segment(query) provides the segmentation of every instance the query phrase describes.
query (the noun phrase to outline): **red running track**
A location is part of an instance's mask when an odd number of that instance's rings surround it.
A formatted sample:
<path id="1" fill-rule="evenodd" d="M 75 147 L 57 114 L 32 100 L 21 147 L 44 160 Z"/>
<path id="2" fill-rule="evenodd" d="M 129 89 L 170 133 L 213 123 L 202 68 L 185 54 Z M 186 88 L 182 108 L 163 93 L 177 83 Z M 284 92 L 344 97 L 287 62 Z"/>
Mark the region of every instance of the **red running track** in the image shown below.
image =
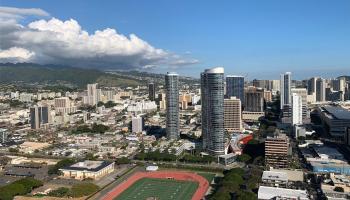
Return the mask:
<path id="1" fill-rule="evenodd" d="M 202 199 L 205 195 L 209 187 L 209 182 L 203 177 L 197 174 L 189 172 L 169 171 L 157 171 L 155 172 L 137 172 L 132 176 L 125 181 L 118 185 L 111 191 L 105 196 L 101 199 L 104 200 L 112 200 L 122 193 L 123 192 L 137 181 L 143 178 L 156 178 L 163 179 L 170 178 L 170 177 L 176 180 L 188 181 L 192 181 L 200 183 L 199 184 L 198 188 L 192 197 L 192 200 L 198 200 Z"/>

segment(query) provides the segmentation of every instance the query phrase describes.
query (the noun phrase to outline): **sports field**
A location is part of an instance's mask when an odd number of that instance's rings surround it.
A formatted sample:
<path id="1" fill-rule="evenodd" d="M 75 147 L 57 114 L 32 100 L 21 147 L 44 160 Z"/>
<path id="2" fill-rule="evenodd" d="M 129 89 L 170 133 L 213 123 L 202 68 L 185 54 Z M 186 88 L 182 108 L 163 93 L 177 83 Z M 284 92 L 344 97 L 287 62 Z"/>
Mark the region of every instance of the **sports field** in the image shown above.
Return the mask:
<path id="1" fill-rule="evenodd" d="M 142 178 L 136 182 L 130 187 L 120 194 L 115 200 L 144 200 L 151 197 L 155 197 L 156 200 L 171 200 L 169 199 L 178 200 L 190 200 L 198 187 L 198 183 L 190 181 L 185 181 L 165 179 L 149 178 Z"/>

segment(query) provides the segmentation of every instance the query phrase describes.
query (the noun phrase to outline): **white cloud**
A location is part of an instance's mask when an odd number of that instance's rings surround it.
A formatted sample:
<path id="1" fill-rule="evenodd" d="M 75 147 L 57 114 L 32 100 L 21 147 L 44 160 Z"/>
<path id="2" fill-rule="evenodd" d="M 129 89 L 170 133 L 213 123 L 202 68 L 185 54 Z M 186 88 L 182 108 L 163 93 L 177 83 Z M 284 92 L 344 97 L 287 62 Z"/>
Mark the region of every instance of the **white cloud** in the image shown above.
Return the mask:
<path id="1" fill-rule="evenodd" d="M 24 62 L 30 60 L 30 58 L 34 56 L 35 54 L 36 53 L 27 50 L 27 49 L 15 47 L 10 47 L 12 48 L 5 50 L 1 50 L 0 48 L 0 60 L 7 60 L 7 62 Z"/>
<path id="2" fill-rule="evenodd" d="M 64 21 L 54 18 L 47 20 L 40 20 L 34 21 L 26 25 L 19 24 L 16 20 L 12 21 L 0 22 L 0 40 L 5 42 L 0 43 L 0 49 L 3 49 L 4 56 L 0 57 L 0 62 L 6 60 L 16 58 L 20 61 L 24 59 L 28 61 L 40 63 L 67 64 L 75 66 L 88 67 L 121 68 L 127 69 L 132 68 L 147 68 L 151 66 L 167 66 L 176 67 L 198 63 L 198 60 L 186 58 L 162 49 L 156 48 L 151 45 L 134 34 L 128 36 L 118 33 L 115 29 L 109 28 L 98 30 L 91 34 L 84 30 L 76 20 L 72 19 Z M 33 15 L 48 16 L 48 13 L 39 9 L 21 9 L 5 7 L 0 7 L 0 17 L 2 13 L 21 16 L 26 15 Z"/>
<path id="3" fill-rule="evenodd" d="M 0 19 L 17 19 L 22 18 L 26 16 L 34 16 L 32 15 L 39 16 L 49 16 L 49 13 L 41 9 L 35 8 L 24 8 L 6 7 L 1 7 L 0 5 Z"/>

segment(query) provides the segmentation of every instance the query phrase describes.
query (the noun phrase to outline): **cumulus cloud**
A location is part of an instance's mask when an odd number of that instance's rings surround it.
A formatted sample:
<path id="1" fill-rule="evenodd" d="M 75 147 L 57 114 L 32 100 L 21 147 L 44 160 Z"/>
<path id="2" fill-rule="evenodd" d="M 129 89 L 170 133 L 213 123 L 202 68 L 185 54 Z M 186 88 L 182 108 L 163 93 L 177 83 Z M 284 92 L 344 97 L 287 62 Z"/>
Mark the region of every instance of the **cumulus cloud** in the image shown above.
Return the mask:
<path id="1" fill-rule="evenodd" d="M 35 53 L 23 48 L 14 47 L 10 47 L 12 48 L 5 50 L 1 50 L 0 48 L 0 60 L 4 60 L 8 62 L 22 62 L 27 61 L 32 57 L 36 54 Z"/>
<path id="2" fill-rule="evenodd" d="M 107 28 L 103 30 L 96 30 L 94 33 L 90 34 L 82 28 L 76 20 L 72 19 L 64 21 L 54 18 L 47 20 L 43 19 L 31 22 L 27 25 L 21 25 L 17 20 L 0 22 L 0 42 L 0 49 L 1 51 L 0 62 L 12 60 L 34 62 L 41 63 L 66 64 L 75 66 L 88 67 L 121 68 L 125 69 L 136 68 L 152 68 L 158 66 L 169 66 L 176 67 L 198 63 L 197 59 L 186 58 L 162 49 L 154 47 L 134 34 L 126 36 L 111 28 Z M 21 16 L 26 15 L 48 16 L 49 14 L 42 10 L 38 9 L 21 9 L 4 7 L 0 7 L 0 15 L 5 16 L 5 14 Z"/>

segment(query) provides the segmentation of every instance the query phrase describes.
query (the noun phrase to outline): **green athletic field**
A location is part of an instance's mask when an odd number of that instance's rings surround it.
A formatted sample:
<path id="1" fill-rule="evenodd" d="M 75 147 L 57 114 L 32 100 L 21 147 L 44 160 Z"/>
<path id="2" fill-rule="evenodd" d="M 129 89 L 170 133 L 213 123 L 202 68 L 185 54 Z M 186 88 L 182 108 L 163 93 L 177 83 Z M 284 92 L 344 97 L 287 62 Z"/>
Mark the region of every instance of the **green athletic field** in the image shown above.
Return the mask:
<path id="1" fill-rule="evenodd" d="M 197 174 L 205 178 L 209 183 L 210 184 L 215 177 L 215 174 L 211 173 L 203 172 L 198 172 Z"/>
<path id="2" fill-rule="evenodd" d="M 151 197 L 155 197 L 156 200 L 190 200 L 198 187 L 198 183 L 189 181 L 182 181 L 166 179 L 147 178 L 143 178 L 136 182 L 117 197 L 116 196 L 115 200 L 144 200 Z"/>

